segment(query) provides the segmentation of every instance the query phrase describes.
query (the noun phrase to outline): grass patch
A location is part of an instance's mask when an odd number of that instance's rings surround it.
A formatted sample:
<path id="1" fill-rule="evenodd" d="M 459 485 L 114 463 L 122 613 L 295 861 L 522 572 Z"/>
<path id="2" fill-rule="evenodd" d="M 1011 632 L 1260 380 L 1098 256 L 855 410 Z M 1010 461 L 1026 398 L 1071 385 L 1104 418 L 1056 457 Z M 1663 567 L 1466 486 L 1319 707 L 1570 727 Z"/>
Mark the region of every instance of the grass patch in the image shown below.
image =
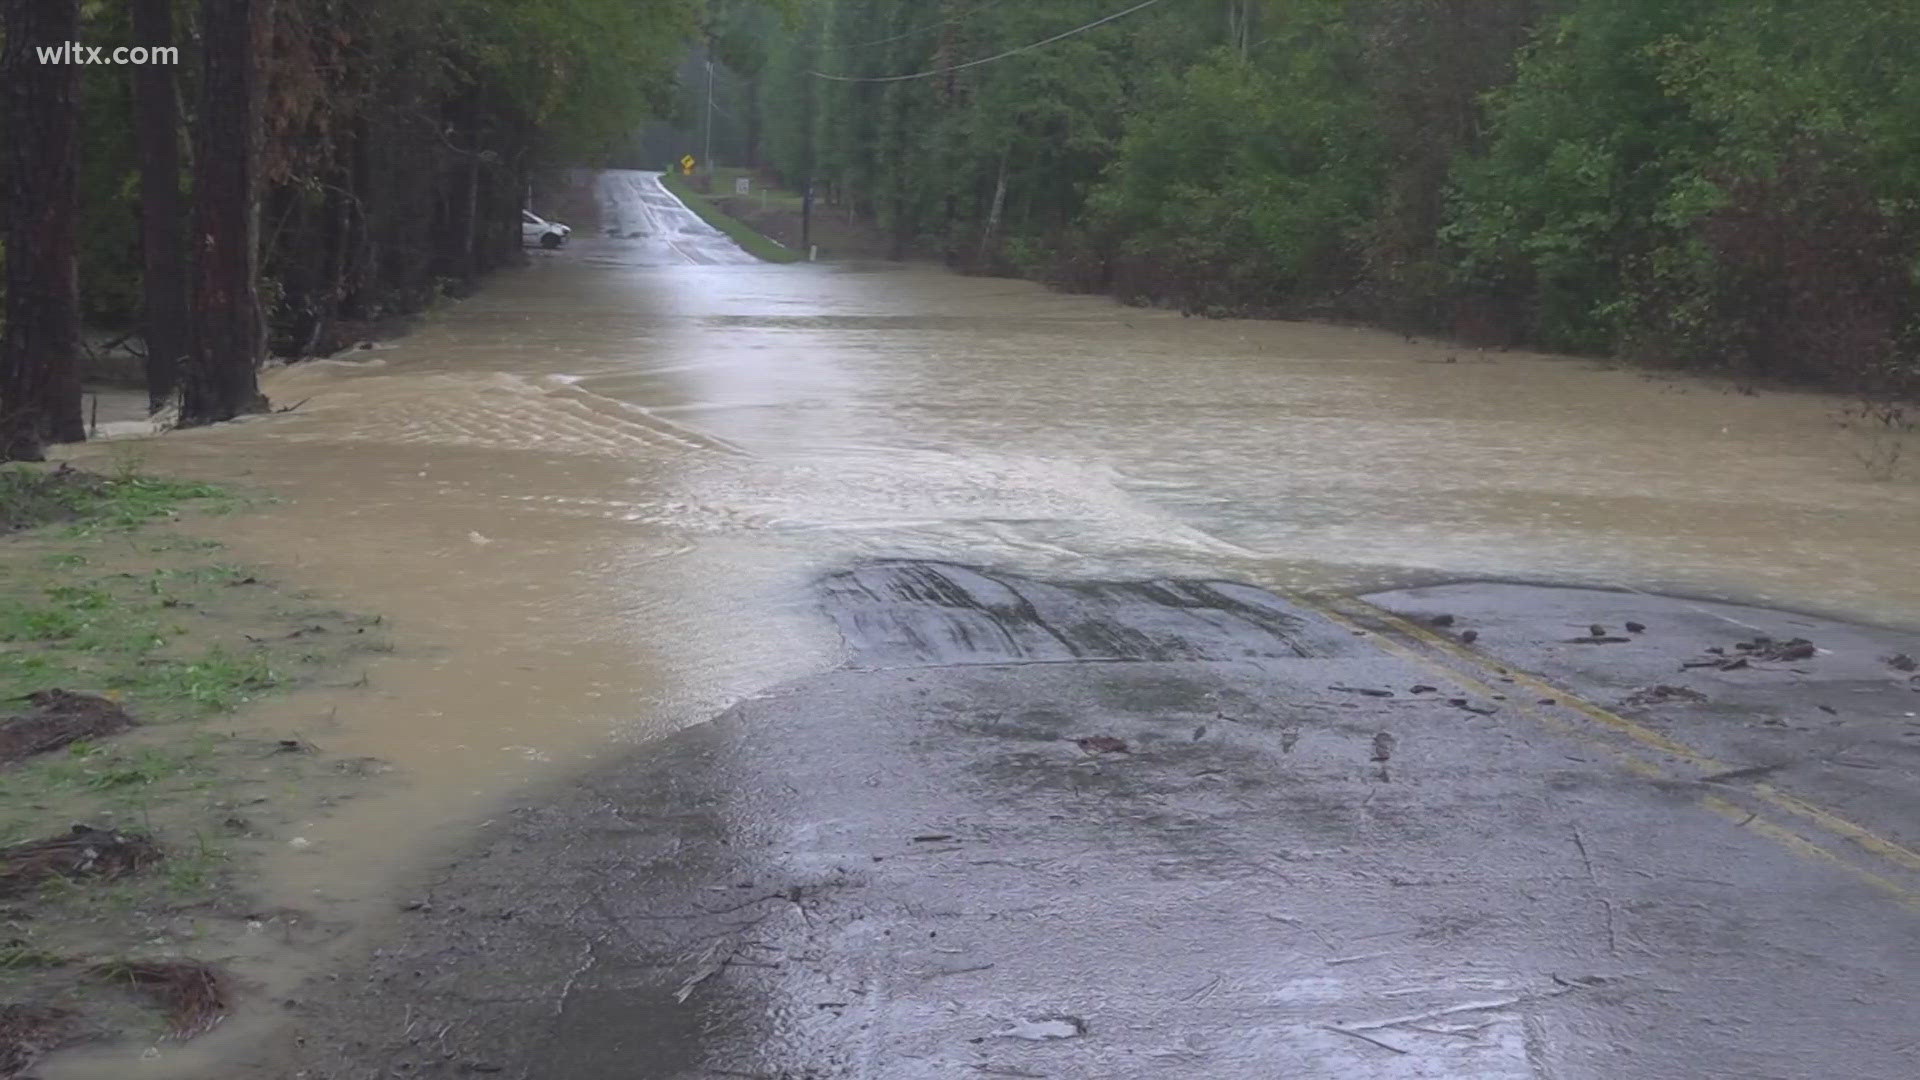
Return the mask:
<path id="1" fill-rule="evenodd" d="M 67 962 L 65 958 L 21 940 L 0 942 L 0 971 L 58 968 Z"/>
<path id="2" fill-rule="evenodd" d="M 781 245 L 719 209 L 710 199 L 687 184 L 685 178 L 669 172 L 663 175 L 664 186 L 711 226 L 721 231 L 750 253 L 765 261 L 777 263 L 792 263 L 803 260 L 804 254 Z"/>
<path id="3" fill-rule="evenodd" d="M 77 536 L 128 532 L 156 519 L 172 518 L 183 503 L 204 501 L 230 507 L 235 498 L 213 486 L 139 475 L 137 459 L 124 457 L 110 476 L 62 467 L 50 468 L 22 464 L 0 468 L 0 534 L 65 523 Z"/>
<path id="4" fill-rule="evenodd" d="M 313 673 L 353 652 L 373 651 L 379 644 L 367 633 L 376 623 L 315 606 L 251 569 L 217 559 L 218 543 L 161 529 L 141 532 L 142 527 L 173 518 L 182 502 L 233 502 L 233 498 L 206 486 L 128 475 L 110 477 L 56 470 L 3 470 L 14 501 L 6 504 L 16 522 L 29 513 L 42 524 L 0 535 L 0 716 L 14 711 L 27 694 L 57 689 L 94 693 L 114 699 L 145 720 L 194 719 L 233 712 L 264 691 L 308 681 Z"/>
<path id="5" fill-rule="evenodd" d="M 232 712 L 252 697 L 285 682 L 282 667 L 304 667 L 316 654 L 310 646 L 276 648 L 260 631 L 263 616 L 286 641 L 310 613 L 300 608 L 276 617 L 272 596 L 248 596 L 242 583 L 259 581 L 241 569 L 219 565 L 195 566 L 93 577 L 77 572 L 87 564 L 45 563 L 24 580 L 7 571 L 11 561 L 0 555 L 0 709 L 37 692 L 59 688 L 105 694 L 148 718 L 189 719 Z M 235 614 L 243 616 L 248 629 L 237 633 L 220 625 Z"/>

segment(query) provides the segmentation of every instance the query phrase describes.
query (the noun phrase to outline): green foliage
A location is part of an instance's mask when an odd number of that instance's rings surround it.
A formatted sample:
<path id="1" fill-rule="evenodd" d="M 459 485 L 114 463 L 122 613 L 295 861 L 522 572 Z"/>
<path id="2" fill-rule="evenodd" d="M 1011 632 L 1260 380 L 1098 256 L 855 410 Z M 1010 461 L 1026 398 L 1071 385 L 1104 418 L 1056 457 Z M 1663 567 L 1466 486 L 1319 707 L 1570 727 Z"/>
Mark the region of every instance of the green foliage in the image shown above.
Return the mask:
<path id="1" fill-rule="evenodd" d="M 763 73 L 766 157 L 791 181 L 812 176 L 829 204 L 894 228 L 901 251 L 931 243 L 958 262 L 997 266 L 1205 313 L 1294 310 L 1386 319 L 1483 338 L 1579 351 L 1627 350 L 1684 363 L 1881 388 L 1920 383 L 1920 7 L 1901 0 L 1767 0 L 1734 6 L 1705 0 L 1556 0 L 1547 4 L 1477 0 L 1223 0 L 1161 5 L 1089 32 L 949 74 L 898 82 L 823 81 L 813 70 L 860 79 L 927 71 L 1016 49 L 1114 12 L 1114 5 L 1078 0 L 1041 5 L 883 0 L 809 0 L 744 63 Z"/>
<path id="2" fill-rule="evenodd" d="M 1635 241 L 1647 236 L 1663 194 L 1671 189 L 1679 169 L 1666 150 L 1696 142 L 1695 123 L 1660 90 L 1657 46 L 1695 28 L 1701 5 L 1690 0 L 1613 0 L 1578 5 L 1526 52 L 1513 83 L 1489 95 L 1487 110 L 1494 135 L 1485 153 L 1459 162 L 1453 193 L 1453 215 L 1442 236 L 1458 249 L 1458 271 L 1469 290 L 1531 297 L 1534 338 L 1551 348 L 1599 351 L 1613 343 L 1627 260 L 1637 254 Z"/>
<path id="3" fill-rule="evenodd" d="M 670 71 L 700 10 L 698 0 L 454 0 L 434 6 L 450 57 L 468 80 L 491 87 L 505 98 L 505 104 L 538 131 L 545 150 L 562 158 L 603 152 L 664 105 L 670 88 Z"/>
<path id="4" fill-rule="evenodd" d="M 1533 338 L 1552 347 L 1600 350 L 1621 347 L 1691 363 L 1860 383 L 1889 375 L 1903 326 L 1913 317 L 1912 261 L 1920 140 L 1909 120 L 1920 97 L 1913 7 L 1881 0 L 1846 0 L 1817 8 L 1781 0 L 1735 8 L 1692 0 L 1589 0 L 1575 5 L 1525 56 L 1514 82 L 1489 98 L 1489 121 L 1496 134 L 1486 153 L 1459 163 L 1445 238 L 1456 246 L 1462 283 L 1477 292 L 1523 297 L 1533 316 Z"/>
<path id="5" fill-rule="evenodd" d="M 1339 289 L 1354 269 L 1355 238 L 1377 197 L 1382 160 L 1379 140 L 1367 136 L 1364 97 L 1344 75 L 1353 48 L 1336 27 L 1320 26 L 1300 49 L 1300 62 L 1275 72 L 1223 51 L 1165 82 L 1137 115 L 1089 208 L 1093 229 L 1119 237 L 1118 251 L 1158 266 L 1171 292 L 1200 296 L 1202 310 L 1272 307 L 1300 294 L 1318 295 Z M 1152 298 L 1157 290 L 1141 281 L 1142 295 Z"/>
<path id="6" fill-rule="evenodd" d="M 820 80 L 815 71 L 857 80 L 931 71 L 1015 49 L 1112 13 L 1104 0 L 1059 0 L 1046 4 L 912 3 L 905 0 L 819 0 L 803 4 L 768 48 L 760 89 L 765 158 L 792 186 L 811 176 L 825 203 L 876 219 L 893 231 L 903 249 L 922 239 L 969 260 L 993 231 L 997 240 L 1069 229 L 1119 146 L 1131 99 L 1143 81 L 1159 74 L 1141 60 L 1189 36 L 1184 21 L 1158 9 L 994 63 L 899 82 Z"/>

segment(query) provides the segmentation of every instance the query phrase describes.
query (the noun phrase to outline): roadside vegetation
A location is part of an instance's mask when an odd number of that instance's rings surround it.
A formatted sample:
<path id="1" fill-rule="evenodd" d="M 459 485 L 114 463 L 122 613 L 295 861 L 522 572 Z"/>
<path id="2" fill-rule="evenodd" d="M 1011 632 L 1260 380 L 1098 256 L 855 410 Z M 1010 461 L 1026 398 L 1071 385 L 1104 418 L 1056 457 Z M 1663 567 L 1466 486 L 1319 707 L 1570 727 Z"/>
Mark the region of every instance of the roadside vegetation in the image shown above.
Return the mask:
<path id="1" fill-rule="evenodd" d="M 710 225 L 724 233 L 745 250 L 764 261 L 779 263 L 790 263 L 805 259 L 805 253 L 785 246 L 721 209 L 712 198 L 689 183 L 688 179 L 669 171 L 663 175 L 663 184 L 690 209 Z"/>
<path id="2" fill-rule="evenodd" d="M 711 41 L 724 70 L 718 106 L 705 110 L 704 81 L 687 80 L 682 107 L 692 129 L 710 118 L 717 158 L 770 169 L 794 188 L 810 176 L 824 201 L 887 229 L 896 255 L 931 247 L 957 266 L 1027 276 L 1199 314 L 1335 317 L 1448 335 L 1473 345 L 1616 354 L 1758 381 L 1795 381 L 1900 401 L 1920 377 L 1920 8 L 1903 0 L 1768 0 L 1742 5 L 1666 0 L 1219 0 L 1160 3 L 1039 47 L 1017 51 L 1131 7 L 1102 0 L 990 5 L 956 0 L 802 0 L 785 22 L 753 3 L 725 5 Z"/>
<path id="3" fill-rule="evenodd" d="M 349 794 L 379 769 L 375 762 L 331 760 L 299 734 L 251 729 L 223 720 L 262 695 L 352 679 L 345 665 L 387 651 L 375 620 L 335 611 L 253 569 L 225 561 L 220 547 L 181 522 L 241 509 L 244 499 L 210 487 L 144 476 L 130 457 L 111 475 L 29 466 L 0 468 L 0 1077 L 56 1045 L 92 1038 L 191 1034 L 227 1011 L 232 989 L 215 961 L 263 923 L 298 919 L 297 913 L 260 913 L 248 877 L 257 858 L 292 823 Z"/>

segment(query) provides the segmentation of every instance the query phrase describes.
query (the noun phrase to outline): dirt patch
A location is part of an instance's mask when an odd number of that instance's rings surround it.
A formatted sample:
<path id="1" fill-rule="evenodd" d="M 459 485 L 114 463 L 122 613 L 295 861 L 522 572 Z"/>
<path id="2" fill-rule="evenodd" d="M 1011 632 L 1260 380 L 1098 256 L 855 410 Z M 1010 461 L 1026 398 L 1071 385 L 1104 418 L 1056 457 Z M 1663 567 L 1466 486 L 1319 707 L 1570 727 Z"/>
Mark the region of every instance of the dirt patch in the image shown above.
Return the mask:
<path id="1" fill-rule="evenodd" d="M 32 710 L 0 720 L 0 765 L 16 762 L 30 756 L 55 750 L 83 739 L 90 740 L 109 736 L 134 726 L 135 720 L 116 703 L 103 697 L 54 688 L 30 693 L 27 698 Z"/>
<path id="2" fill-rule="evenodd" d="M 0 847 L 0 897 L 18 897 L 51 880 L 74 881 L 87 878 L 110 879 L 126 876 L 161 860 L 160 850 L 146 837 L 103 830 L 84 825 L 75 825 L 67 835 Z"/>
<path id="3" fill-rule="evenodd" d="M 132 987 L 151 999 L 162 1009 L 175 1036 L 185 1038 L 202 1033 L 214 1026 L 225 1016 L 229 1002 L 226 981 L 217 970 L 206 964 L 184 961 L 162 962 L 123 962 L 96 965 L 92 973 L 103 979 Z"/>
<path id="4" fill-rule="evenodd" d="M 72 1014 L 63 1009 L 7 1004 L 0 1004 L 0 1078 L 13 1078 L 28 1069 L 45 1053 L 66 1043 L 73 1036 L 74 1022 Z"/>

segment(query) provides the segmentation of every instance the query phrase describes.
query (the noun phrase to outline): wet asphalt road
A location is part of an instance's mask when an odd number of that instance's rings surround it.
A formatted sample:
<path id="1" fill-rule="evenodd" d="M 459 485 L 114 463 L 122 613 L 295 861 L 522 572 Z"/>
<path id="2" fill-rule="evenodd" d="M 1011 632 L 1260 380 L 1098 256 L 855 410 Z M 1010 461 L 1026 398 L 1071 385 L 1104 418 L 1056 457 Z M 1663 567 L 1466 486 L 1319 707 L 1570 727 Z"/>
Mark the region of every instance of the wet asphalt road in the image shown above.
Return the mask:
<path id="1" fill-rule="evenodd" d="M 424 884 L 364 967 L 290 1005 L 300 1040 L 279 1075 L 322 1077 L 696 1078 L 987 1077 L 1909 1078 L 1920 1074 L 1920 857 L 1915 856 L 1920 692 L 1889 656 L 1920 651 L 1912 639 L 1793 615 L 1633 594 L 1466 584 L 1310 604 L 1223 582 L 1049 583 L 936 563 L 882 563 L 825 578 L 817 603 L 848 647 L 841 669 L 776 688 L 625 763 L 502 814 Z M 1799 636 L 1814 643 L 1811 657 L 1775 647 Z"/>

